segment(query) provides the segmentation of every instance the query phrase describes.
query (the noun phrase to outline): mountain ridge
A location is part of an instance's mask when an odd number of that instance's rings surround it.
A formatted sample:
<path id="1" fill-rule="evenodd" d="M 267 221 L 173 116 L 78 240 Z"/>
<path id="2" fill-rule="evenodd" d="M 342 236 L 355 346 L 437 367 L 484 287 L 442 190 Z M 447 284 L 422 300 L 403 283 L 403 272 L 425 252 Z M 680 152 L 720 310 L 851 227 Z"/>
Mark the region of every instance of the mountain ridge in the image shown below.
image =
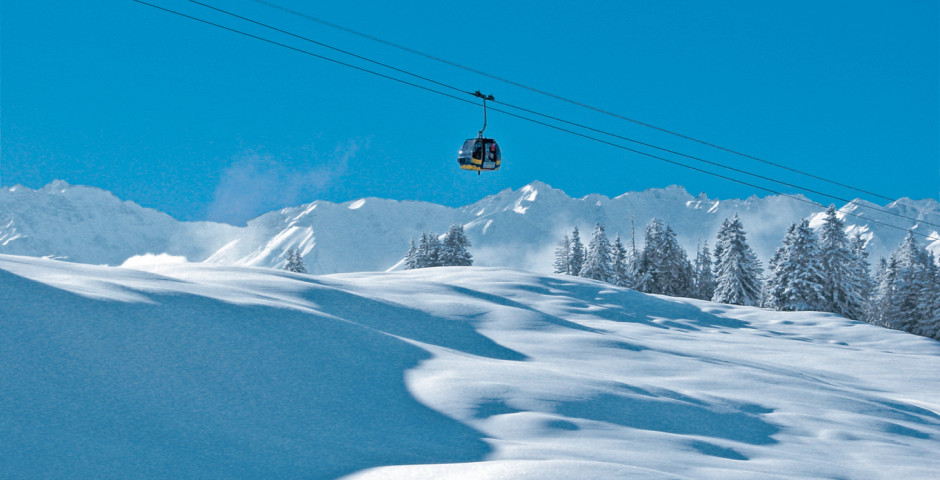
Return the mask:
<path id="1" fill-rule="evenodd" d="M 676 185 L 625 193 L 612 198 L 595 193 L 576 198 L 539 180 L 515 190 L 508 188 L 463 207 L 449 207 L 427 202 L 369 197 L 338 203 L 320 200 L 267 212 L 240 226 L 205 221 L 185 222 L 96 187 L 74 186 L 59 179 L 35 191 L 21 185 L 0 189 L 0 253 L 55 258 L 82 263 L 119 265 L 131 257 L 148 254 L 164 254 L 186 257 L 189 261 L 272 267 L 282 267 L 287 249 L 300 249 L 310 272 L 324 274 L 357 271 L 378 271 L 396 268 L 410 242 L 424 231 L 442 233 L 453 223 L 464 225 L 476 264 L 549 272 L 557 240 L 577 226 L 586 238 L 595 223 L 604 225 L 609 236 L 620 233 L 628 245 L 633 233 L 641 245 L 645 224 L 653 217 L 660 218 L 674 230 L 691 257 L 700 242 L 712 244 L 721 221 L 736 214 L 741 217 L 753 248 L 765 265 L 791 223 L 805 217 L 818 216 L 823 210 L 800 195 L 713 199 L 703 192 L 693 196 L 684 187 Z M 913 227 L 929 236 L 936 228 L 890 215 L 885 210 L 940 225 L 940 204 L 933 199 L 917 200 L 902 198 L 874 210 L 869 202 L 857 200 L 841 207 L 849 231 L 866 235 L 873 264 L 878 257 L 889 255 L 906 233 L 875 222 L 889 222 L 905 229 Z M 940 253 L 940 234 L 927 243 L 935 253 Z"/>

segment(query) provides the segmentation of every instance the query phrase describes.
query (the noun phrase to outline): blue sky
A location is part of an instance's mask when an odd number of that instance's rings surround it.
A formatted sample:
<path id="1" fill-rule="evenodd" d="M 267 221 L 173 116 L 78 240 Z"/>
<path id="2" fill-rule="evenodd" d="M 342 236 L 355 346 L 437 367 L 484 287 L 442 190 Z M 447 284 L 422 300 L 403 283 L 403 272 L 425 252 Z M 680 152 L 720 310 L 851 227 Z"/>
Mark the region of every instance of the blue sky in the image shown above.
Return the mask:
<path id="1" fill-rule="evenodd" d="M 487 134 L 498 139 L 504 154 L 504 169 L 479 176 L 456 168 L 456 152 L 464 139 L 475 136 L 482 123 L 482 108 L 162 12 L 128 0 L 81 2 L 37 1 L 2 3 L 2 184 L 38 188 L 55 179 L 112 190 L 118 196 L 187 220 L 211 219 L 238 223 L 266 211 L 321 199 L 339 202 L 369 196 L 460 206 L 505 189 L 541 180 L 576 197 L 595 192 L 611 196 L 676 183 L 714 198 L 737 198 L 767 193 L 497 113 L 490 113 Z M 938 198 L 940 187 L 940 10 L 936 1 L 714 1 L 645 1 L 313 2 L 269 0 L 277 4 L 426 53 L 651 124 L 890 197 Z M 863 194 L 807 178 L 587 110 L 375 42 L 248 0 L 206 2 L 467 91 L 482 90 L 497 100 L 841 197 L 854 198 Z M 228 17 L 183 0 L 151 0 L 161 5 L 374 70 L 378 67 Z M 672 159 L 792 194 L 800 190 L 723 171 L 666 153 Z M 832 199 L 810 195 L 827 205 Z"/>

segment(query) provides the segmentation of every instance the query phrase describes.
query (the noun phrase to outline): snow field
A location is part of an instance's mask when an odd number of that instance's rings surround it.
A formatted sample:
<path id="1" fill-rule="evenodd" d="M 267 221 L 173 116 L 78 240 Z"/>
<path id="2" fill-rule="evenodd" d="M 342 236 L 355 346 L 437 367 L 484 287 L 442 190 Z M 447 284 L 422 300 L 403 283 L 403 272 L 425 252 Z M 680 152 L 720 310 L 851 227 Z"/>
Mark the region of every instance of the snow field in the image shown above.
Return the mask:
<path id="1" fill-rule="evenodd" d="M 265 269 L 154 261 L 125 268 L 91 266 L 0 254 L 0 379 L 6 387 L 0 397 L 0 458 L 11 478 L 333 478 L 538 479 L 561 478 L 934 478 L 940 437 L 940 343 L 817 312 L 788 313 L 647 295 L 582 279 L 493 268 L 440 268 L 390 273 L 356 273 L 315 277 Z"/>

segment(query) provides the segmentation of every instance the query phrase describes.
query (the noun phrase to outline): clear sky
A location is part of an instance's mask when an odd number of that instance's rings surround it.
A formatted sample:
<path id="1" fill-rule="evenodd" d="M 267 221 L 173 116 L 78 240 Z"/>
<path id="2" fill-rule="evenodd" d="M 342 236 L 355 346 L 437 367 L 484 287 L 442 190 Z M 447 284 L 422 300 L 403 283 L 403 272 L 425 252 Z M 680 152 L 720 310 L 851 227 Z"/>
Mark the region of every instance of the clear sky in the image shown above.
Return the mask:
<path id="1" fill-rule="evenodd" d="M 127 0 L 78 2 L 5 0 L 2 4 L 2 152 L 0 184 L 38 188 L 55 179 L 112 190 L 118 196 L 187 220 L 211 219 L 239 223 L 266 211 L 321 199 L 339 202 L 369 196 L 461 206 L 502 190 L 541 180 L 574 196 L 598 193 L 610 196 L 674 183 L 715 198 L 738 198 L 767 193 L 491 111 L 486 133 L 499 141 L 505 158 L 502 170 L 479 175 L 457 169 L 456 152 L 464 139 L 475 136 L 482 124 L 482 108 L 189 20 Z M 940 9 L 936 0 L 882 1 L 616 1 L 340 2 L 268 0 L 282 6 L 519 83 L 889 197 L 938 198 L 940 190 Z M 208 3 L 464 90 L 489 92 L 501 101 L 841 197 L 854 198 L 862 195 L 587 110 L 341 31 L 251 0 L 203 0 Z M 408 77 L 214 12 L 184 0 L 147 1 L 411 81 Z M 800 190 L 743 176 L 670 154 L 656 154 L 791 194 Z M 832 199 L 811 195 L 827 205 Z"/>

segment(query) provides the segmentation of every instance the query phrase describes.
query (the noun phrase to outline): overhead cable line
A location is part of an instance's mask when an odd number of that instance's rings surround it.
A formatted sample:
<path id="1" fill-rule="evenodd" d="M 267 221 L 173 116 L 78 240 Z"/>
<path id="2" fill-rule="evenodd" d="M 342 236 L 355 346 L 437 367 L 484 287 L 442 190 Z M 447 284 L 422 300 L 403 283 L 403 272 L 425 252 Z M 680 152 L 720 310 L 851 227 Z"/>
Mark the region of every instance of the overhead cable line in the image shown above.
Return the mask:
<path id="1" fill-rule="evenodd" d="M 390 69 L 439 86 L 454 90 L 461 93 L 473 95 L 473 92 L 466 91 L 450 85 L 386 64 L 327 44 L 319 41 L 284 30 L 279 28 L 223 9 L 195 0 L 189 0 L 190 2 L 204 7 L 269 29 L 277 32 L 297 38 L 334 51 Z"/>
<path id="2" fill-rule="evenodd" d="M 867 208 L 915 222 L 919 222 L 940 228 L 940 226 L 923 221 L 916 218 L 893 212 L 877 206 L 863 205 L 854 200 L 833 195 L 745 170 L 695 156 L 690 155 L 631 138 L 553 116 L 504 102 L 493 100 L 494 102 L 523 112 L 622 140 L 703 163 L 748 176 L 799 190 L 834 200 Z M 189 0 L 190 2 L 229 16 L 335 51 L 436 85 L 469 95 L 475 95 L 472 92 L 369 58 L 271 25 L 197 0 Z M 272 5 L 262 0 L 254 0 L 267 5 Z"/>
<path id="3" fill-rule="evenodd" d="M 748 176 L 782 185 L 849 204 L 878 211 L 890 215 L 940 228 L 940 225 L 934 224 L 909 216 L 891 211 L 878 206 L 864 205 L 856 201 L 836 196 L 823 192 L 762 175 L 745 170 L 659 146 L 606 131 L 575 122 L 570 121 L 550 115 L 545 114 L 529 109 L 494 100 L 495 103 L 504 105 L 511 108 L 555 121 L 612 137 L 657 150 L 693 160 Z"/>
<path id="4" fill-rule="evenodd" d="M 412 82 L 344 62 L 230 27 L 219 24 L 174 10 L 146 2 L 142 0 L 133 0 L 134 2 L 225 30 L 327 61 L 423 90 L 474 105 L 479 105 L 474 101 Z M 599 138 L 504 110 L 490 107 L 490 109 L 506 115 L 577 136 L 600 143 L 705 174 L 813 205 L 825 208 L 821 203 L 813 201 L 801 196 L 795 196 L 696 167 L 680 162 L 645 152 Z M 846 211 L 845 215 L 856 217 L 866 221 L 902 231 L 908 231 L 908 229 Z M 613 134 L 594 129 L 590 129 L 609 136 L 618 137 Z M 927 235 L 911 231 L 916 235 L 928 238 Z M 463 90 L 449 86 L 447 87 L 463 92 Z M 532 112 L 547 118 L 553 117 Z M 898 216 L 891 211 L 886 213 Z M 467 93 L 473 96 L 477 93 Z"/>
<path id="5" fill-rule="evenodd" d="M 251 1 L 336 29 L 374 41 L 441 63 L 458 68 L 545 96 L 658 131 L 728 153 L 759 162 L 824 182 L 892 202 L 893 198 L 836 181 L 732 149 L 632 118 L 556 94 L 530 86 L 445 59 L 364 33 L 294 10 L 273 3 L 265 0 L 251 0 Z"/>
<path id="6" fill-rule="evenodd" d="M 688 169 L 774 194 L 819 207 L 826 208 L 823 204 L 804 197 L 788 194 L 769 188 L 747 182 L 662 157 L 628 147 L 595 137 L 534 119 L 496 108 L 490 106 L 491 110 L 547 127 L 617 148 Z M 850 212 L 842 212 L 846 215 L 861 219 L 865 221 L 902 231 L 909 232 L 924 238 L 933 238 L 930 236 L 891 224 Z"/>
<path id="7" fill-rule="evenodd" d="M 461 101 L 475 105 L 478 105 L 474 101 L 443 92 L 415 83 L 404 80 L 338 60 L 328 57 L 259 36 L 190 15 L 174 10 L 153 4 L 140 0 L 131 0 L 137 3 L 212 26 L 281 47 L 340 65 L 371 74 L 403 84 L 452 98 Z"/>

